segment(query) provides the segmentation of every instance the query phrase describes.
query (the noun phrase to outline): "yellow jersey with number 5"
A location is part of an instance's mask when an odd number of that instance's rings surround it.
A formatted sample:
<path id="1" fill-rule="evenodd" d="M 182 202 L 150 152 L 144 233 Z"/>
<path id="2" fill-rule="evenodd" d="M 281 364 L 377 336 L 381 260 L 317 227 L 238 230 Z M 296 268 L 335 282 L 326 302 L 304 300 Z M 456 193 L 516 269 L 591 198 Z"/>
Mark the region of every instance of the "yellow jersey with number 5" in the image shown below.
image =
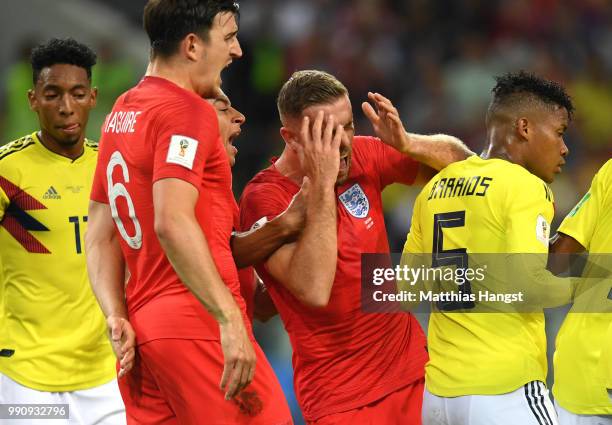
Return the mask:
<path id="1" fill-rule="evenodd" d="M 47 149 L 35 133 L 0 147 L 0 262 L 3 268 L 0 293 L 2 297 L 4 317 L 0 322 L 0 373 L 27 387 L 42 391 L 71 391 L 94 387 L 110 381 L 115 377 L 115 359 L 107 337 L 104 317 L 93 295 L 87 275 L 83 237 L 87 227 L 87 215 L 90 190 L 97 157 L 97 144 L 86 140 L 83 154 L 74 160 L 59 155 Z"/>
<path id="2" fill-rule="evenodd" d="M 543 272 L 545 268 L 550 225 L 554 212 L 552 192 L 543 181 L 520 166 L 501 159 L 485 159 L 473 156 L 465 160 L 451 164 L 435 176 L 424 188 L 416 199 L 410 231 L 403 253 L 426 253 L 432 256 L 432 268 L 442 258 L 463 258 L 463 267 L 468 267 L 468 254 L 540 254 Z M 524 313 L 469 313 L 479 302 L 477 296 L 475 303 L 458 306 L 448 302 L 443 306 L 434 304 L 429 323 L 428 344 L 430 360 L 426 367 L 426 384 L 429 391 L 438 396 L 451 397 L 475 394 L 499 394 L 511 392 L 533 380 L 545 381 L 547 369 L 544 317 L 542 312 Z M 476 291 L 475 285 L 462 291 Z M 508 286 L 508 293 L 514 289 Z"/>
<path id="3" fill-rule="evenodd" d="M 603 375 L 598 363 L 606 365 L 605 371 L 610 375 L 612 358 L 602 357 L 602 350 L 612 356 L 612 342 L 606 333 L 612 321 L 612 160 L 608 160 L 595 176 L 589 190 L 562 222 L 559 231 L 573 238 L 589 251 L 589 260 L 582 275 L 587 277 L 593 272 L 601 274 L 602 270 L 609 278 L 601 281 L 593 287 L 578 287 L 577 293 L 586 295 L 577 297 L 557 336 L 554 360 L 555 381 L 553 391 L 556 400 L 565 410 L 582 415 L 612 415 L 612 406 L 606 390 L 606 379 L 612 383 L 612 377 Z M 593 307 L 592 297 L 602 302 Z"/>

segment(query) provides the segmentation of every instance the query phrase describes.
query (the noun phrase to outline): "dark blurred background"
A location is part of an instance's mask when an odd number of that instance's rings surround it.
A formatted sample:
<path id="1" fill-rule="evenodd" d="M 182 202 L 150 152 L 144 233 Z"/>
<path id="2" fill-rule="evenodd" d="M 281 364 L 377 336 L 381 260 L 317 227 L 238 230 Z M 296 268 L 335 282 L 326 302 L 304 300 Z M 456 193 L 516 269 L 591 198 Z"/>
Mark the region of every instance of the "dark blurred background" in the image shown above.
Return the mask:
<path id="1" fill-rule="evenodd" d="M 234 190 L 237 198 L 248 180 L 258 171 L 267 166 L 269 158 L 283 149 L 275 103 L 278 90 L 294 70 L 314 68 L 332 72 L 350 89 L 358 134 L 373 134 L 359 107 L 369 91 L 379 91 L 396 103 L 407 131 L 430 134 L 441 132 L 457 136 L 478 153 L 484 141 L 484 117 L 495 75 L 524 69 L 563 83 L 573 99 L 577 112 L 565 139 L 570 151 L 567 166 L 552 187 L 555 193 L 557 217 L 553 229 L 587 189 L 593 174 L 612 154 L 612 3 L 608 0 L 389 0 L 385 1 L 279 0 L 245 0 L 241 2 L 240 41 L 245 55 L 224 73 L 224 88 L 235 106 L 248 117 L 238 142 L 238 162 L 234 170 Z M 141 79 L 148 56 L 148 42 L 140 24 L 144 0 L 8 0 L 0 17 L 3 36 L 0 45 L 0 70 L 3 86 L 0 96 L 0 145 L 37 129 L 36 117 L 27 107 L 26 90 L 31 87 L 31 71 L 27 60 L 30 47 L 53 36 L 71 36 L 90 45 L 100 56 L 93 78 L 100 91 L 98 107 L 91 118 L 87 136 L 98 140 L 100 125 L 118 95 Z M 401 251 L 409 227 L 412 203 L 419 189 L 391 186 L 384 195 L 391 250 Z M 289 397 L 292 397 L 290 351 L 282 325 L 276 320 L 258 329 L 258 335 Z M 562 315 L 549 316 L 549 335 L 554 336 Z"/>

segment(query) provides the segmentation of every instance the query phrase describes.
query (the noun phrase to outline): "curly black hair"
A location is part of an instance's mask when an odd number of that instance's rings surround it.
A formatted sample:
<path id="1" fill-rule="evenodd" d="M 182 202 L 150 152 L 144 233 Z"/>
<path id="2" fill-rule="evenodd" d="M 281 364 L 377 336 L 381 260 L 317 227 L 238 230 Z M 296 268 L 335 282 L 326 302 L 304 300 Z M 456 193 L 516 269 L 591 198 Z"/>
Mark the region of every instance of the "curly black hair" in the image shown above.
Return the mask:
<path id="1" fill-rule="evenodd" d="M 91 71 L 97 60 L 96 54 L 87 46 L 78 42 L 71 38 L 62 39 L 54 38 L 45 43 L 33 48 L 30 59 L 33 73 L 33 83 L 36 84 L 43 69 L 56 64 L 66 64 L 78 66 L 86 70 L 88 78 L 91 82 Z"/>
<path id="2" fill-rule="evenodd" d="M 514 73 L 507 73 L 501 76 L 495 77 L 496 84 L 492 90 L 493 96 L 493 103 L 498 104 L 504 103 L 519 94 L 530 94 L 546 104 L 561 106 L 566 109 L 570 118 L 571 118 L 574 108 L 570 97 L 562 86 L 555 82 L 541 78 L 533 74 L 521 70 L 520 72 Z"/>

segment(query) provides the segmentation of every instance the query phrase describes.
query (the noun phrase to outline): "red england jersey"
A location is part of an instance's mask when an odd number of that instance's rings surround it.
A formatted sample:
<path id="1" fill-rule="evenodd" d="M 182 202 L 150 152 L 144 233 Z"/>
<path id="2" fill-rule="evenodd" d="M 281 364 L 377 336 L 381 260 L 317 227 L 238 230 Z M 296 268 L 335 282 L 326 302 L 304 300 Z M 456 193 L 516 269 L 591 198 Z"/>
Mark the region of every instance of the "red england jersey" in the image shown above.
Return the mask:
<path id="1" fill-rule="evenodd" d="M 290 292 L 272 278 L 261 265 L 256 268 L 266 284 L 289 335 L 293 349 L 294 386 L 306 420 L 313 421 L 323 416 L 360 407 L 382 398 L 424 376 L 424 365 L 427 360 L 426 340 L 418 322 L 408 313 L 386 314 L 367 314 L 361 310 L 361 253 L 388 253 L 389 249 L 382 208 L 381 192 L 384 187 L 394 182 L 410 184 L 414 181 L 418 168 L 418 163 L 384 144 L 377 138 L 355 136 L 353 143 L 352 163 L 348 180 L 336 188 L 338 220 L 338 259 L 336 273 L 328 306 L 321 309 L 307 307 L 299 302 Z M 298 185 L 278 172 L 273 165 L 255 176 L 244 190 L 240 203 L 242 230 L 248 230 L 254 222 L 264 217 L 271 219 L 286 209 L 292 198 L 300 190 Z"/>
<path id="2" fill-rule="evenodd" d="M 220 139 L 216 114 L 212 106 L 194 93 L 183 89 L 165 79 L 146 76 L 138 85 L 125 93 L 117 100 L 102 128 L 99 156 L 91 196 L 92 200 L 109 204 L 120 236 L 121 248 L 130 272 L 130 277 L 126 287 L 126 294 L 130 320 L 135 329 L 139 344 L 159 338 L 219 339 L 218 323 L 180 280 L 161 247 L 154 230 L 153 183 L 163 178 L 177 178 L 188 182 L 198 189 L 199 195 L 195 210 L 196 217 L 204 233 L 218 272 L 244 313 L 246 308 L 241 297 L 237 272 L 229 244 L 233 223 L 233 215 L 226 213 L 237 207 L 231 189 L 231 172 L 224 148 Z"/>

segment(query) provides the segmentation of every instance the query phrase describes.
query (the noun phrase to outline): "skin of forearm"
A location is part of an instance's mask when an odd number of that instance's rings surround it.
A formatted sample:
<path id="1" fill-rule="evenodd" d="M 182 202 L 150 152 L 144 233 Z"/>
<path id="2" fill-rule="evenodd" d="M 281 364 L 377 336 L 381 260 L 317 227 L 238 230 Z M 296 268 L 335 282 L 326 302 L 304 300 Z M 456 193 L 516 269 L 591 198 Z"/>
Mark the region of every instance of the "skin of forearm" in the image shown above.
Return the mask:
<path id="1" fill-rule="evenodd" d="M 584 252 L 586 249 L 581 244 L 571 237 L 562 233 L 558 233 L 551 238 L 551 242 L 549 252 L 547 268 L 553 273 L 557 275 L 566 271 L 570 270 L 573 261 L 576 257 L 570 254 L 578 254 Z"/>
<path id="2" fill-rule="evenodd" d="M 506 277 L 513 276 L 517 276 L 521 283 L 524 294 L 527 300 L 531 301 L 544 308 L 551 308 L 561 306 L 571 302 L 576 284 L 580 280 L 576 278 L 561 278 L 554 275 L 546 269 L 545 259 L 541 255 L 513 254 L 507 257 Z"/>
<path id="3" fill-rule="evenodd" d="M 167 214 L 159 222 L 156 217 L 155 230 L 161 245 L 174 269 L 181 280 L 221 325 L 235 320 L 242 320 L 240 311 L 229 290 L 220 277 L 210 252 L 206 239 L 194 217 L 184 214 Z"/>
<path id="4" fill-rule="evenodd" d="M 109 206 L 105 204 L 91 201 L 89 207 L 89 225 L 85 237 L 85 248 L 87 267 L 89 278 L 93 292 L 106 318 L 112 315 L 127 318 L 127 308 L 125 302 L 124 284 L 125 280 L 125 264 Z"/>
<path id="5" fill-rule="evenodd" d="M 87 267 L 92 289 L 105 316 L 108 317 L 112 315 L 120 317 L 127 318 L 127 308 L 125 302 L 124 282 L 125 276 L 125 266 L 120 247 L 115 235 L 104 239 L 88 231 L 85 238 L 86 243 L 87 263 Z"/>
<path id="6" fill-rule="evenodd" d="M 239 269 L 245 267 L 262 263 L 274 252 L 291 238 L 293 233 L 283 221 L 283 214 L 266 223 L 261 227 L 253 231 L 243 232 L 234 234 L 231 243 L 232 253 L 236 264 Z"/>
<path id="7" fill-rule="evenodd" d="M 407 154 L 417 161 L 423 163 L 436 170 L 440 170 L 451 163 L 466 159 L 475 154 L 460 140 L 453 136 L 441 134 L 431 135 L 422 135 L 410 133 L 406 133 L 406 140 L 402 153 Z"/>
<path id="8" fill-rule="evenodd" d="M 291 287 L 303 289 L 305 298 L 311 300 L 314 305 L 323 306 L 327 304 L 335 275 L 337 259 L 337 239 L 335 191 L 331 188 L 326 188 L 319 191 L 313 191 L 309 196 L 307 208 L 306 225 L 298 241 L 290 263 L 288 279 L 292 282 Z"/>

